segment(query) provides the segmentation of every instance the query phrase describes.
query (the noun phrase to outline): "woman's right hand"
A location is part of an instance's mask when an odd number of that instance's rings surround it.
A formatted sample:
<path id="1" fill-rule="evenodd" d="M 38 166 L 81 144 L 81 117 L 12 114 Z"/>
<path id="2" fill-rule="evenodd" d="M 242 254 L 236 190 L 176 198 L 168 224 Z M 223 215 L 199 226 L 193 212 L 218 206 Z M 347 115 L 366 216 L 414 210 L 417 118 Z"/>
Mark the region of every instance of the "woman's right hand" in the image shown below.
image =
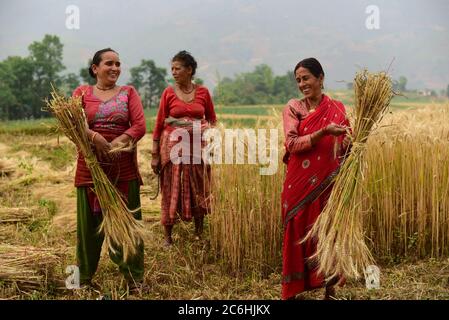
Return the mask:
<path id="1" fill-rule="evenodd" d="M 345 133 L 346 133 L 346 127 L 333 123 L 331 123 L 324 128 L 325 133 L 331 135 L 335 136 L 339 136 Z"/>
<path id="2" fill-rule="evenodd" d="M 151 163 L 151 167 L 153 171 L 156 175 L 159 175 L 161 167 L 161 162 L 160 157 L 158 154 L 157 156 L 153 156 Z"/>
<path id="3" fill-rule="evenodd" d="M 98 160 L 101 162 L 106 162 L 110 161 L 110 159 L 109 152 L 111 148 L 111 144 L 100 134 L 96 133 L 93 139 L 93 142 L 97 156 Z"/>

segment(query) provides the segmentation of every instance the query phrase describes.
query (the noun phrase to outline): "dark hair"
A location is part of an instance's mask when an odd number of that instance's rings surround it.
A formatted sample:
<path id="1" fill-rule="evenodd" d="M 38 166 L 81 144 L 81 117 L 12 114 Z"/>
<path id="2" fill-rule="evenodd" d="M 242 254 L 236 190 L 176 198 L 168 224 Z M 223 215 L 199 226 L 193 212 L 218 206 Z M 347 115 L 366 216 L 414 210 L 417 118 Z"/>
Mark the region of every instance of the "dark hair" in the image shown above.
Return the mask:
<path id="1" fill-rule="evenodd" d="M 294 73 L 295 77 L 296 76 L 296 72 L 299 67 L 302 67 L 308 69 L 317 79 L 321 75 L 325 75 L 322 67 L 320 63 L 317 59 L 313 58 L 307 58 L 302 60 L 295 66 Z"/>
<path id="2" fill-rule="evenodd" d="M 92 78 L 96 78 L 96 76 L 93 71 L 92 69 L 92 65 L 94 65 L 98 66 L 100 63 L 102 59 L 101 57 L 103 53 L 108 52 L 112 52 L 117 53 L 117 52 L 110 48 L 106 48 L 101 50 L 100 50 L 95 53 L 90 66 L 89 67 L 89 73 Z"/>
<path id="3" fill-rule="evenodd" d="M 197 65 L 197 63 L 193 56 L 188 52 L 184 50 L 183 50 L 179 52 L 172 58 L 172 62 L 177 61 L 181 62 L 184 66 L 185 67 L 191 67 L 192 69 L 192 77 L 193 77 L 196 71 Z"/>

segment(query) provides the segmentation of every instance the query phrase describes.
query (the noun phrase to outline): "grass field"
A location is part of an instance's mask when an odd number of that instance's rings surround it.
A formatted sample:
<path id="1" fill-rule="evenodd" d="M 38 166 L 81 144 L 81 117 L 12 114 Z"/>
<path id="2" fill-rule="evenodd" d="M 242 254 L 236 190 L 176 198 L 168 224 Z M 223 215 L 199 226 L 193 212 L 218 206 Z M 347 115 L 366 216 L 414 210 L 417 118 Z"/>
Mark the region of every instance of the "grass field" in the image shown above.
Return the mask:
<path id="1" fill-rule="evenodd" d="M 266 122 L 273 112 L 280 112 L 285 105 L 258 105 L 236 106 L 226 106 L 216 105 L 215 108 L 219 121 L 227 126 L 233 126 L 254 127 L 257 121 Z M 46 119 L 22 120 L 14 121 L 0 122 L 0 134 L 9 133 L 15 134 L 16 133 L 33 135 L 42 134 L 56 134 L 55 122 L 54 119 L 48 118 Z M 427 97 L 418 97 L 412 94 L 410 97 L 402 96 L 396 96 L 391 103 L 391 110 L 402 110 L 411 109 L 425 105 L 438 105 L 446 101 L 440 98 L 439 99 Z M 330 92 L 329 95 L 334 98 L 343 102 L 346 106 L 351 107 L 353 103 L 352 93 L 348 91 L 340 91 L 336 92 Z M 147 110 L 144 111 L 147 121 L 147 128 L 150 133 L 154 126 L 157 109 Z"/>
<path id="2" fill-rule="evenodd" d="M 104 251 L 94 280 L 102 289 L 98 291 L 91 289 L 67 290 L 64 284 L 66 266 L 75 264 L 76 226 L 76 196 L 73 182 L 76 154 L 74 146 L 64 137 L 56 134 L 53 119 L 0 123 L 0 299 L 95 299 L 102 295 L 117 299 L 280 299 L 280 251 L 272 248 L 280 248 L 279 244 L 264 245 L 267 241 L 276 242 L 279 236 L 273 228 L 273 240 L 259 238 L 264 230 L 265 216 L 270 215 L 272 226 L 280 221 L 280 211 L 278 206 L 281 177 L 262 178 L 243 167 L 226 168 L 219 181 L 218 191 L 223 197 L 214 216 L 207 219 L 204 238 L 200 241 L 193 241 L 193 225 L 181 223 L 174 228 L 175 245 L 169 249 L 163 248 L 163 233 L 159 222 L 160 200 L 149 200 L 156 190 L 156 178 L 150 169 L 151 134 L 147 134 L 139 143 L 139 164 L 144 183 L 142 190 L 142 206 L 145 229 L 145 281 L 148 287 L 144 292 L 128 293 L 117 269 Z M 374 247 L 381 270 L 381 290 L 367 290 L 363 280 L 351 280 L 342 288 L 338 289 L 336 299 L 449 299 L 449 257 L 446 253 L 433 255 L 428 249 L 429 243 L 419 243 L 420 235 L 412 229 L 394 239 L 409 239 L 403 244 L 395 242 L 390 251 L 381 246 L 388 244 L 389 234 L 378 234 L 380 245 Z M 218 119 L 225 127 L 260 128 L 271 125 L 273 109 L 280 111 L 283 106 L 241 106 L 231 107 L 217 106 Z M 214 232 L 218 217 L 232 211 L 237 214 L 248 213 L 247 220 L 235 221 L 235 230 L 230 230 L 229 241 L 250 241 L 256 256 L 246 252 L 234 252 L 240 259 L 239 268 L 234 268 L 225 254 L 219 253 L 221 247 Z M 410 112 L 409 118 L 404 118 L 409 124 L 404 130 L 413 131 L 416 126 L 413 116 L 426 104 L 426 112 L 435 115 L 418 125 L 428 123 L 432 128 L 439 116 L 440 102 L 409 100 L 399 96 L 393 101 L 392 112 Z M 19 265 L 5 258 L 5 251 L 17 255 L 21 252 L 36 253 L 33 259 Z M 250 188 L 243 199 L 235 199 L 230 184 L 238 188 L 250 184 Z M 395 195 L 395 186 L 389 179 L 384 185 L 372 184 L 371 189 L 392 187 L 385 192 Z M 388 160 L 394 167 L 406 161 L 393 153 Z M 393 198 L 399 208 L 404 208 L 410 200 L 400 196 Z M 320 299 L 324 292 L 315 291 L 304 294 L 306 299 Z M 253 228 L 239 224 L 250 219 L 263 222 Z M 434 210 L 424 194 L 422 198 L 422 210 Z M 149 132 L 154 125 L 153 110 L 147 115 Z M 438 146 L 447 146 L 441 137 L 433 142 Z M 383 211 L 382 199 L 376 199 L 376 206 Z M 430 156 L 430 148 L 421 148 L 423 154 Z M 418 195 L 419 185 L 409 189 Z M 377 151 L 372 153 L 372 159 L 380 159 Z M 373 145 L 373 150 L 383 150 L 380 145 Z M 431 135 L 435 131 L 425 131 L 420 127 L 421 132 Z M 395 214 L 397 207 L 392 207 L 390 213 Z M 447 244 L 439 242 L 440 247 Z"/>

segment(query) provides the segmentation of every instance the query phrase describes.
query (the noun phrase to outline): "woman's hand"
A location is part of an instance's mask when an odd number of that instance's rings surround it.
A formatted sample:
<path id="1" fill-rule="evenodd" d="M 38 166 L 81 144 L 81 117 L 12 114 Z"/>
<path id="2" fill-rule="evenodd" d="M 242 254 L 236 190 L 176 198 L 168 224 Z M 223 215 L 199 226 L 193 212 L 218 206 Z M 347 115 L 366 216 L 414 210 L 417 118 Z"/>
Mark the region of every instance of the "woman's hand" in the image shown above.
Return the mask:
<path id="1" fill-rule="evenodd" d="M 333 123 L 331 123 L 324 128 L 326 134 L 332 135 L 335 136 L 339 136 L 342 134 L 346 133 L 346 127 Z"/>
<path id="2" fill-rule="evenodd" d="M 159 175 L 161 168 L 160 146 L 160 144 L 159 140 L 153 140 L 152 151 L 151 155 L 152 155 L 151 167 L 153 171 L 156 175 Z"/>
<path id="3" fill-rule="evenodd" d="M 152 154 L 151 169 L 152 167 L 153 172 L 157 175 L 159 175 L 161 167 L 161 162 L 160 155 L 158 154 Z"/>
<path id="4" fill-rule="evenodd" d="M 347 150 L 349 146 L 353 145 L 352 144 L 351 137 L 348 135 L 346 135 L 343 140 L 342 145 L 344 150 Z"/>
<path id="5" fill-rule="evenodd" d="M 113 139 L 115 140 L 111 141 L 111 148 L 121 147 L 129 144 L 132 139 L 129 135 L 125 134 L 123 134 Z"/>
<path id="6" fill-rule="evenodd" d="M 110 157 L 108 153 L 111 148 L 111 144 L 100 134 L 98 133 L 94 133 L 93 140 L 93 142 L 97 156 L 98 160 L 101 162 L 108 162 L 110 161 Z"/>

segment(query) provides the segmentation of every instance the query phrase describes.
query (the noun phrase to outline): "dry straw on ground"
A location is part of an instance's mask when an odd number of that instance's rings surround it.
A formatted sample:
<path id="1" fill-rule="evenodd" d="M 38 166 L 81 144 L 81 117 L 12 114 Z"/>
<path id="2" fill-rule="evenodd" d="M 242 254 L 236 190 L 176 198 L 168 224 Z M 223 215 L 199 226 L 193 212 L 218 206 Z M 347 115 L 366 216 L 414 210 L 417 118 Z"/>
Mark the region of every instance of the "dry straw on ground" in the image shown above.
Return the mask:
<path id="1" fill-rule="evenodd" d="M 60 248 L 58 255 L 56 249 L 44 248 L 40 248 L 29 246 L 18 246 L 2 244 L 0 247 L 0 264 L 1 268 L 0 273 L 0 281 L 7 284 L 10 283 L 15 283 L 22 289 L 32 289 L 42 286 L 50 269 L 59 263 L 59 258 L 58 256 L 61 252 Z"/>
<path id="2" fill-rule="evenodd" d="M 13 164 L 9 161 L 4 159 L 0 159 L 0 177 L 9 176 L 15 171 Z"/>
<path id="3" fill-rule="evenodd" d="M 68 138 L 75 144 L 82 154 L 91 173 L 94 186 L 94 190 L 99 200 L 102 209 L 103 219 L 99 232 L 104 232 L 106 245 L 115 253 L 120 247 L 123 251 L 123 256 L 125 260 L 137 253 L 137 249 L 142 240 L 143 232 L 141 223 L 133 217 L 133 212 L 129 210 L 117 189 L 110 181 L 100 166 L 92 149 L 86 132 L 87 122 L 82 106 L 81 97 L 72 97 L 66 98 L 54 90 L 52 93 L 52 99 L 47 102 L 47 106 L 57 119 L 59 126 Z"/>
<path id="4" fill-rule="evenodd" d="M 33 219 L 34 215 L 33 212 L 37 209 L 32 207 L 14 208 L 4 207 L 0 207 L 0 224 L 9 223 L 27 222 Z"/>

